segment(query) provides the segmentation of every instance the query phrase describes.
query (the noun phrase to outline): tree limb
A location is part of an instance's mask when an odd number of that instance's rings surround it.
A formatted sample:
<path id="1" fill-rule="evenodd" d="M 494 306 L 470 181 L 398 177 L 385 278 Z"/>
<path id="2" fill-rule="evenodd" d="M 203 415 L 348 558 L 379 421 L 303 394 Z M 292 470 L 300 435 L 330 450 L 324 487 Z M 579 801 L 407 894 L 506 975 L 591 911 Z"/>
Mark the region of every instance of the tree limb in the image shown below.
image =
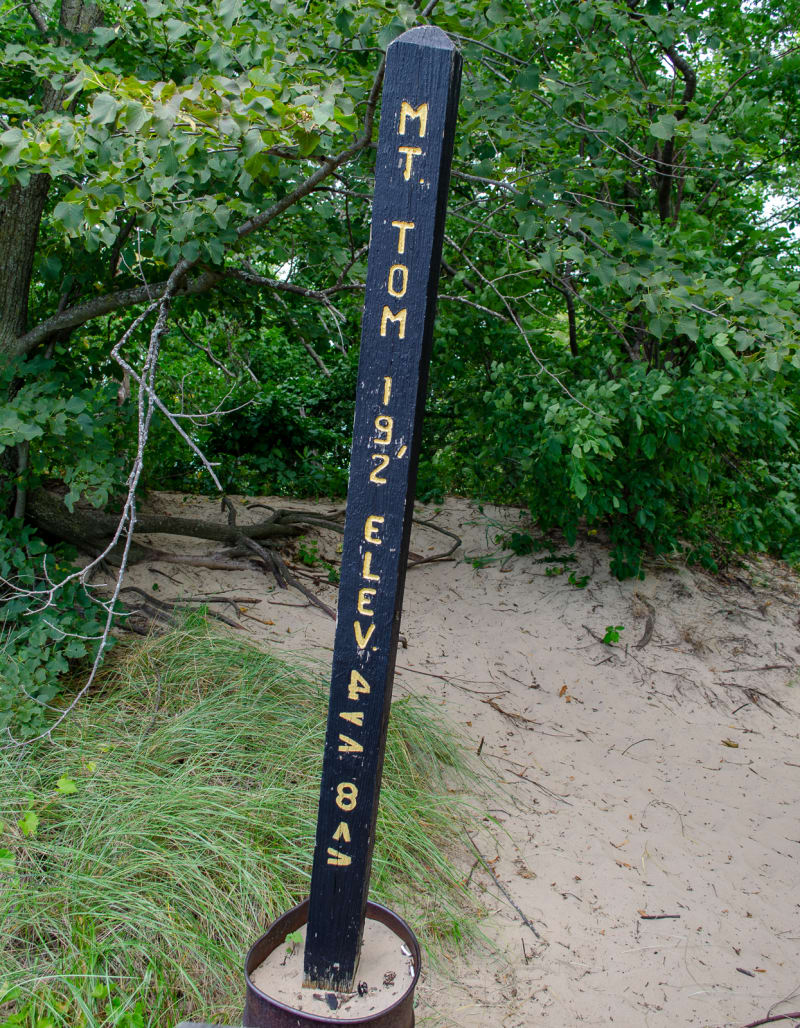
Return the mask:
<path id="1" fill-rule="evenodd" d="M 80 326 L 88 321 L 123 308 L 161 299 L 165 295 L 170 279 L 161 282 L 133 287 L 99 297 L 56 314 L 35 326 L 32 330 L 17 339 L 16 350 L 19 355 L 30 352 L 34 347 L 55 333 Z M 218 282 L 220 275 L 210 272 L 205 272 L 196 278 L 187 281 L 175 291 L 176 295 L 194 295 L 205 292 Z"/>
<path id="2" fill-rule="evenodd" d="M 49 28 L 46 19 L 36 3 L 32 2 L 27 2 L 25 6 L 34 22 L 41 33 L 46 36 L 49 35 Z"/>

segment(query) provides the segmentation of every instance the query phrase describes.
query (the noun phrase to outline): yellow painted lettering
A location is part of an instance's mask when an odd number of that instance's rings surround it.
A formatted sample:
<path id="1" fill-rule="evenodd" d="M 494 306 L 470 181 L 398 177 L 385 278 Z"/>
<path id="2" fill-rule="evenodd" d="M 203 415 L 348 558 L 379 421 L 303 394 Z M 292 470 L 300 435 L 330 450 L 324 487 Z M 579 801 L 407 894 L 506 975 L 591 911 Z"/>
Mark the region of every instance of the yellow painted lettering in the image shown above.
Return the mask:
<path id="1" fill-rule="evenodd" d="M 332 837 L 334 841 L 351 842 L 351 836 L 348 824 L 342 820 L 339 824 L 335 832 Z"/>
<path id="2" fill-rule="evenodd" d="M 384 381 L 383 404 L 388 405 L 390 398 L 391 394 L 392 382 L 392 378 L 387 376 L 388 377 L 384 377 Z"/>
<path id="3" fill-rule="evenodd" d="M 406 327 L 407 309 L 402 309 L 396 315 L 391 311 L 389 307 L 384 305 L 381 318 L 380 335 L 385 338 L 387 334 L 388 321 L 399 324 L 399 338 L 404 340 Z"/>
<path id="4" fill-rule="evenodd" d="M 346 782 L 342 782 L 337 786 L 336 803 L 339 808 L 347 812 L 355 809 L 357 804 L 358 788 L 354 783 Z"/>
<path id="5" fill-rule="evenodd" d="M 345 734 L 339 733 L 339 741 L 338 752 L 343 753 L 362 753 L 364 749 L 362 745 Z"/>
<path id="6" fill-rule="evenodd" d="M 372 460 L 376 465 L 369 476 L 369 480 L 376 484 L 387 484 L 387 480 L 379 475 L 388 465 L 390 461 L 388 456 L 381 454 L 372 454 Z"/>
<path id="7" fill-rule="evenodd" d="M 405 155 L 405 166 L 403 174 L 404 181 L 409 181 L 412 173 L 413 157 L 421 155 L 423 151 L 420 147 L 403 146 L 398 148 L 398 152 Z"/>
<path id="8" fill-rule="evenodd" d="M 397 456 L 398 458 L 402 458 L 405 454 L 407 451 L 407 446 L 403 444 L 397 452 Z"/>
<path id="9" fill-rule="evenodd" d="M 348 699 L 352 701 L 357 701 L 360 695 L 370 693 L 370 685 L 357 670 L 352 670 L 350 681 L 348 688 Z"/>
<path id="10" fill-rule="evenodd" d="M 399 254 L 405 254 L 406 232 L 415 228 L 415 223 L 403 221 L 392 221 L 392 227 L 398 228 L 399 234 L 397 252 Z"/>
<path id="11" fill-rule="evenodd" d="M 327 862 L 328 865 L 339 866 L 349 866 L 352 861 L 351 857 L 331 847 L 330 846 L 327 850 L 328 857 Z"/>
<path id="12" fill-rule="evenodd" d="M 374 515 L 369 515 L 365 521 L 364 538 L 366 542 L 381 545 L 383 541 L 378 537 L 379 526 L 383 524 L 385 520 L 384 516 Z"/>
<path id="13" fill-rule="evenodd" d="M 419 121 L 419 137 L 424 138 L 426 133 L 428 110 L 428 104 L 424 103 L 415 109 L 406 101 L 402 101 L 401 108 L 398 134 L 405 135 L 406 119 L 415 119 Z"/>
<path id="14" fill-rule="evenodd" d="M 399 264 L 393 264 L 389 271 L 387 286 L 388 292 L 394 297 L 400 298 L 404 296 L 407 290 L 408 278 L 408 269 L 405 265 Z M 396 286 L 395 277 L 398 272 L 400 273 L 400 283 L 399 287 Z"/>
<path id="15" fill-rule="evenodd" d="M 378 444 L 383 445 L 390 443 L 392 438 L 393 424 L 393 418 L 386 415 L 379 415 L 375 420 L 376 436 L 373 441 Z"/>
<path id="16" fill-rule="evenodd" d="M 343 719 L 359 727 L 363 727 L 363 723 L 364 715 L 363 711 L 342 711 L 339 716 Z"/>
<path id="17" fill-rule="evenodd" d="M 362 570 L 362 578 L 367 581 L 380 582 L 380 576 L 372 573 L 371 570 L 371 563 L 372 551 L 366 551 L 364 555 Z"/>
<path id="18" fill-rule="evenodd" d="M 374 623 L 370 624 L 365 634 L 361 628 L 360 622 L 354 620 L 354 631 L 356 644 L 358 649 L 365 649 L 375 629 Z"/>
<path id="19" fill-rule="evenodd" d="M 372 617 L 374 616 L 374 612 L 370 607 L 371 602 L 377 591 L 371 588 L 361 588 L 358 593 L 357 609 L 359 614 Z"/>

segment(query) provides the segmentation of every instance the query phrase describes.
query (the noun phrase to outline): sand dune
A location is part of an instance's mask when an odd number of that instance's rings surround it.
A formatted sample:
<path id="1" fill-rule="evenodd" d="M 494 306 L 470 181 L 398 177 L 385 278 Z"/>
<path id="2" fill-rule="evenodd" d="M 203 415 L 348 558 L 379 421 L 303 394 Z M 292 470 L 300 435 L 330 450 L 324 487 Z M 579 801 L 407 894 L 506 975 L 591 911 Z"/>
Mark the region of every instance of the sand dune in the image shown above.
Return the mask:
<path id="1" fill-rule="evenodd" d="M 645 582 L 617 582 L 608 571 L 608 547 L 592 539 L 556 551 L 573 559 L 543 561 L 544 553 L 510 557 L 493 543 L 500 526 L 519 527 L 519 513 L 451 499 L 442 510 L 421 507 L 422 516 L 460 533 L 464 544 L 452 561 L 423 564 L 408 573 L 396 688 L 431 696 L 462 731 L 506 792 L 474 823 L 472 885 L 489 914 L 484 928 L 497 947 L 496 955 L 425 976 L 419 989 L 418 1025 L 514 1028 L 535 1024 L 664 1028 L 684 1025 L 728 1028 L 800 1007 L 800 581 L 784 567 L 769 560 L 752 561 L 720 578 L 667 561 L 649 568 Z M 148 589 L 160 582 L 159 596 L 226 590 L 263 598 L 240 622 L 254 638 L 288 649 L 330 656 L 334 623 L 295 592 L 278 590 L 265 575 L 146 563 L 133 568 L 129 581 Z M 442 538 L 422 527 L 413 533 L 412 550 L 425 556 L 442 549 Z M 179 512 L 222 518 L 212 501 L 190 497 Z M 209 552 L 209 545 L 160 536 L 158 547 Z M 323 571 L 307 582 L 332 606 L 337 598 Z M 323 531 L 316 536 L 321 553 L 335 559 L 337 537 Z M 156 510 L 174 511 L 178 496 L 158 493 L 149 502 Z M 623 626 L 616 644 L 602 642 L 608 626 Z"/>

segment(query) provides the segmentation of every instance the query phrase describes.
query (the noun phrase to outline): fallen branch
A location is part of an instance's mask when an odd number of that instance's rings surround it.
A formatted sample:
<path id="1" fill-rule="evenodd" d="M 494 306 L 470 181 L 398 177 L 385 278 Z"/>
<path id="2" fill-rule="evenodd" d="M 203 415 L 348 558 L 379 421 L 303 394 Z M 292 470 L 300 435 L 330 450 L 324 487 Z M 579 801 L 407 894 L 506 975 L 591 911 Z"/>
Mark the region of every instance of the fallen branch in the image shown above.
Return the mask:
<path id="1" fill-rule="evenodd" d="M 746 1025 L 742 1026 L 742 1028 L 758 1028 L 760 1026 L 784 1020 L 800 1019 L 800 1011 L 797 1011 L 789 1013 L 781 1014 L 771 1016 L 751 1022 Z"/>
<path id="2" fill-rule="evenodd" d="M 535 927 L 527 917 L 513 898 L 500 881 L 495 871 L 482 855 L 469 832 L 465 828 L 465 833 L 475 852 L 477 857 L 484 869 L 492 878 L 503 895 L 520 917 L 525 925 L 539 941 L 543 941 L 542 937 Z"/>

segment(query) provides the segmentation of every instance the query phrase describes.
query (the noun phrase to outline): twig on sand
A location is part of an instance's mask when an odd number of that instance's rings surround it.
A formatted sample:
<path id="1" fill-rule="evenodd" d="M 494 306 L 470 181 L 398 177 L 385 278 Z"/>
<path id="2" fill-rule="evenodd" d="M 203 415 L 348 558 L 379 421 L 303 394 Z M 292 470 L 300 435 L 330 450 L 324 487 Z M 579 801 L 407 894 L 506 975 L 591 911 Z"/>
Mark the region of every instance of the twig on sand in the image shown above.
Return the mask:
<path id="1" fill-rule="evenodd" d="M 418 525 L 429 528 L 454 540 L 453 544 L 446 551 L 426 557 L 418 557 L 415 553 L 409 561 L 409 568 L 421 564 L 447 560 L 462 544 L 461 538 L 455 533 L 447 529 L 441 527 L 433 523 L 433 519 L 427 521 L 423 521 L 413 517 L 413 522 Z"/>
<path id="2" fill-rule="evenodd" d="M 623 751 L 621 755 L 623 756 L 631 749 L 641 743 L 651 741 L 655 742 L 656 740 L 653 738 L 644 738 L 632 743 Z"/>
<path id="3" fill-rule="evenodd" d="M 482 695 L 503 695 L 507 694 L 509 690 L 496 689 L 488 690 L 482 690 L 472 689 L 459 683 L 453 679 L 440 674 L 412 668 L 400 665 L 396 665 L 396 669 L 437 679 L 447 684 L 471 693 Z"/>
<path id="4" fill-rule="evenodd" d="M 524 773 L 517 772 L 511 767 L 510 772 L 515 776 L 537 788 L 549 797 L 567 805 L 573 805 L 569 800 L 549 789 L 540 783 L 527 777 Z M 498 754 L 490 754 L 488 756 L 496 760 L 501 761 L 509 765 L 515 763 L 509 759 Z M 528 770 L 526 765 L 523 770 Z"/>
<path id="5" fill-rule="evenodd" d="M 800 1019 L 800 1011 L 796 1011 L 794 1012 L 774 1015 L 766 1018 L 753 1021 L 741 1027 L 744 1028 L 758 1028 L 763 1025 L 785 1020 Z"/>
<path id="6" fill-rule="evenodd" d="M 500 891 L 522 920 L 525 925 L 539 941 L 543 941 L 542 937 L 507 890 L 500 881 L 495 871 L 482 855 L 470 833 L 465 828 L 465 833 L 485 871 L 490 875 Z"/>
<path id="7" fill-rule="evenodd" d="M 794 670 L 794 665 L 778 664 L 771 664 L 757 667 L 741 667 L 725 669 L 722 669 L 721 673 L 757 672 L 772 670 Z"/>
<path id="8" fill-rule="evenodd" d="M 480 701 L 487 704 L 493 709 L 510 720 L 516 725 L 525 724 L 540 726 L 541 722 L 530 719 L 520 714 L 507 711 L 498 704 L 494 698 L 489 698 Z"/>

